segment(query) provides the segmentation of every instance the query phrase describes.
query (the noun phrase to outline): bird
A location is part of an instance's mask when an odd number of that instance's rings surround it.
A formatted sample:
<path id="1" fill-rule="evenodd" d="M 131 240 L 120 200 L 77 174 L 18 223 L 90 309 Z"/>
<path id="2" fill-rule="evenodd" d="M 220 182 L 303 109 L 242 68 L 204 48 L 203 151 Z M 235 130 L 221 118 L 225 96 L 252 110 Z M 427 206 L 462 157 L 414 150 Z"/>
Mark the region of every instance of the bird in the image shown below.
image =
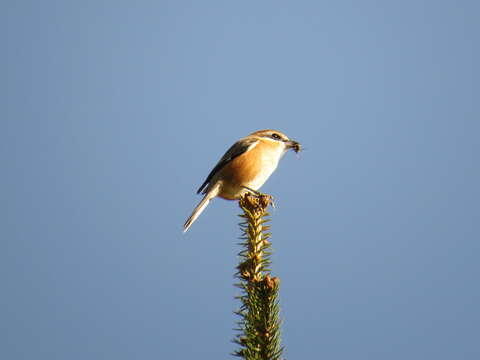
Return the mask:
<path id="1" fill-rule="evenodd" d="M 183 230 L 185 234 L 213 198 L 218 197 L 228 200 L 235 200 L 247 192 L 256 192 L 266 181 L 275 170 L 279 161 L 288 150 L 292 149 L 297 153 L 302 149 L 299 142 L 289 139 L 283 132 L 268 129 L 254 132 L 234 143 L 219 160 L 197 191 L 197 194 L 202 193 L 204 197 L 195 208 L 184 224 Z"/>

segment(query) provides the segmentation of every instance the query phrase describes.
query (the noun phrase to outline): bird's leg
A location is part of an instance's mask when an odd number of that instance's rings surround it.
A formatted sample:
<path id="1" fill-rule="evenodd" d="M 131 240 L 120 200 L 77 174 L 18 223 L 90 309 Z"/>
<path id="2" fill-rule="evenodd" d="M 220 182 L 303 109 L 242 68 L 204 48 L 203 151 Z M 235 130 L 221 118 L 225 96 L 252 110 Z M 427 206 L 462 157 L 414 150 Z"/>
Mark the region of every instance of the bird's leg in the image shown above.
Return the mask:
<path id="1" fill-rule="evenodd" d="M 243 186 L 241 187 L 251 192 L 257 196 L 260 196 L 265 195 L 260 192 L 256 190 L 250 189 L 252 188 L 245 186 Z"/>

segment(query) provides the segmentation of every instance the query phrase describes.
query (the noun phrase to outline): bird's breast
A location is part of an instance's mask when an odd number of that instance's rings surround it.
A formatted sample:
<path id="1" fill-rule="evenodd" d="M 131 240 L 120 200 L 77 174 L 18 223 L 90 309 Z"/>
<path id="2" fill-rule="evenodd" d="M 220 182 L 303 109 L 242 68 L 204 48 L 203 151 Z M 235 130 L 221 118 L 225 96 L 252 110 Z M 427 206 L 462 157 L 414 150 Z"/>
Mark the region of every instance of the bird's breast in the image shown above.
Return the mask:
<path id="1" fill-rule="evenodd" d="M 222 183 L 221 189 L 218 196 L 227 199 L 238 199 L 240 195 L 246 191 L 244 187 L 250 188 L 257 191 L 266 181 L 275 170 L 281 157 L 285 150 L 278 146 L 274 148 L 261 143 L 245 153 L 237 157 L 225 165 L 219 173 L 219 179 Z"/>

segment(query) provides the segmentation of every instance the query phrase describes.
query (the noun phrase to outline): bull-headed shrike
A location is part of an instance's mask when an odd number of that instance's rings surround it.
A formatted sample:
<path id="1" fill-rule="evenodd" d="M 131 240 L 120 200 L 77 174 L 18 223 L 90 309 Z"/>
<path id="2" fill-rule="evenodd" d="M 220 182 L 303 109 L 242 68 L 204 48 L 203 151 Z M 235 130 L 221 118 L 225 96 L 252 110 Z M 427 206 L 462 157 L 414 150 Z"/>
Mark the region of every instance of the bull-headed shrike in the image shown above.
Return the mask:
<path id="1" fill-rule="evenodd" d="M 213 198 L 217 196 L 229 200 L 236 200 L 244 193 L 250 191 L 257 191 L 267 180 L 277 167 L 279 161 L 286 152 L 291 149 L 298 153 L 301 149 L 301 145 L 297 142 L 289 139 L 286 135 L 281 132 L 273 130 L 259 130 L 241 139 L 231 146 L 212 170 L 196 193 L 206 194 L 183 225 L 185 233 Z"/>

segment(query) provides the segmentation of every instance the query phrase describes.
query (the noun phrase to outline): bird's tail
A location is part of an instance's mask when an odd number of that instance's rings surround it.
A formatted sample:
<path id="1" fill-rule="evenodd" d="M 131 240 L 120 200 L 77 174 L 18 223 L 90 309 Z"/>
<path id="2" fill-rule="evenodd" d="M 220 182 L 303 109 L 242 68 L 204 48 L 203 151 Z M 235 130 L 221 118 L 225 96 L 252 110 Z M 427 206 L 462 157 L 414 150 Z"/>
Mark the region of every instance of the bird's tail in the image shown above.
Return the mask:
<path id="1" fill-rule="evenodd" d="M 185 233 L 193 223 L 196 220 L 206 207 L 209 204 L 210 200 L 216 196 L 218 192 L 218 187 L 214 187 L 216 188 L 210 190 L 204 197 L 196 207 L 193 211 L 189 218 L 185 221 L 184 228 L 183 232 Z"/>

